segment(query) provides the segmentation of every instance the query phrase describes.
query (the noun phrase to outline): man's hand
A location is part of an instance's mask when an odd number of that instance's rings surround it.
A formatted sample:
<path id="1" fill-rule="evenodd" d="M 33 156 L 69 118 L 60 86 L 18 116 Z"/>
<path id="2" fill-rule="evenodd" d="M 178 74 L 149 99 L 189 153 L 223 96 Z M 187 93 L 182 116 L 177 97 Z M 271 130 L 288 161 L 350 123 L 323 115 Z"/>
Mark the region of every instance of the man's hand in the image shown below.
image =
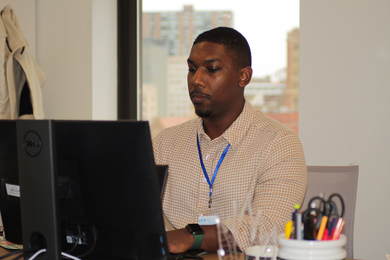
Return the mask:
<path id="1" fill-rule="evenodd" d="M 183 228 L 184 229 L 180 229 L 169 231 L 167 231 L 167 238 L 169 250 L 172 253 L 182 253 L 187 251 L 191 248 L 195 241 L 195 239 L 193 235 L 189 233 L 187 229 Z"/>

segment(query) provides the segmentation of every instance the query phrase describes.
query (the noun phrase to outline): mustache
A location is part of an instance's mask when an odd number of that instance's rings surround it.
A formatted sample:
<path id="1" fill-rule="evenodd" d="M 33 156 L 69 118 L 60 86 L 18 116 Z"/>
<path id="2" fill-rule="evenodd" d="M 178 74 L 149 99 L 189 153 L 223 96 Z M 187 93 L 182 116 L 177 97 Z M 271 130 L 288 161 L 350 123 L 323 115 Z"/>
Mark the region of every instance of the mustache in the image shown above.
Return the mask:
<path id="1" fill-rule="evenodd" d="M 207 98 L 211 98 L 211 95 L 204 93 L 199 89 L 194 89 L 194 90 L 190 92 L 190 97 L 193 97 L 194 95 L 201 96 Z"/>

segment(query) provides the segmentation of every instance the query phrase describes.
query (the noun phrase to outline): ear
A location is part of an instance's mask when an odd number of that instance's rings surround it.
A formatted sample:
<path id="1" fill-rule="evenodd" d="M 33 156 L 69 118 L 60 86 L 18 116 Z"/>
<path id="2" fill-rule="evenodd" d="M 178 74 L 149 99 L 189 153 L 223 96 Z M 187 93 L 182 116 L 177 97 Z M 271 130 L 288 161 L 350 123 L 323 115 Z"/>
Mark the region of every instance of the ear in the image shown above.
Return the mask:
<path id="1" fill-rule="evenodd" d="M 252 68 L 249 66 L 248 67 L 242 68 L 241 68 L 239 72 L 240 77 L 239 84 L 240 87 L 243 88 L 247 85 L 248 85 L 251 80 L 253 71 L 252 72 Z"/>

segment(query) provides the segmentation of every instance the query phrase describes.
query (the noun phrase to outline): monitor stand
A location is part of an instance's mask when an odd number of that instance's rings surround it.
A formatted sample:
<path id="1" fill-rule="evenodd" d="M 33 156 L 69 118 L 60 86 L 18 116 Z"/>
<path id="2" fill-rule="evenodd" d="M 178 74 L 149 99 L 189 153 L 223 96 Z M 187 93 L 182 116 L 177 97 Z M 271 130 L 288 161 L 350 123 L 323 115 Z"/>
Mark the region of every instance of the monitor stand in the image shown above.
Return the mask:
<path id="1" fill-rule="evenodd" d="M 17 120 L 17 137 L 18 159 L 21 209 L 22 223 L 23 245 L 24 249 L 31 249 L 33 250 L 46 249 L 46 252 L 38 259 L 47 260 L 61 260 L 61 252 L 58 215 L 58 207 L 56 199 L 57 186 L 55 150 L 53 143 L 54 137 L 54 125 L 53 121 L 44 121 L 38 120 L 31 122 L 32 121 Z"/>

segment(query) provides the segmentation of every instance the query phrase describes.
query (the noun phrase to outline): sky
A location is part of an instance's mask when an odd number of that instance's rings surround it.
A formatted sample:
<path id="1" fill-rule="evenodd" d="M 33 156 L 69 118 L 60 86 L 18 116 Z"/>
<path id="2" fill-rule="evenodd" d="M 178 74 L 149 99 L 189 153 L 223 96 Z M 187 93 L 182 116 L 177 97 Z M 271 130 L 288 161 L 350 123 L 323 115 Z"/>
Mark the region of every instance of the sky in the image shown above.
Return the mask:
<path id="1" fill-rule="evenodd" d="M 268 75 L 273 76 L 275 72 L 286 67 L 286 48 L 287 33 L 295 28 L 299 28 L 299 0 L 233 0 L 233 1 L 219 0 L 143 0 L 142 7 L 144 12 L 173 11 L 182 11 L 184 5 L 192 5 L 195 11 L 233 11 L 234 28 L 245 36 L 251 48 L 252 54 L 253 77 L 262 77 Z"/>

